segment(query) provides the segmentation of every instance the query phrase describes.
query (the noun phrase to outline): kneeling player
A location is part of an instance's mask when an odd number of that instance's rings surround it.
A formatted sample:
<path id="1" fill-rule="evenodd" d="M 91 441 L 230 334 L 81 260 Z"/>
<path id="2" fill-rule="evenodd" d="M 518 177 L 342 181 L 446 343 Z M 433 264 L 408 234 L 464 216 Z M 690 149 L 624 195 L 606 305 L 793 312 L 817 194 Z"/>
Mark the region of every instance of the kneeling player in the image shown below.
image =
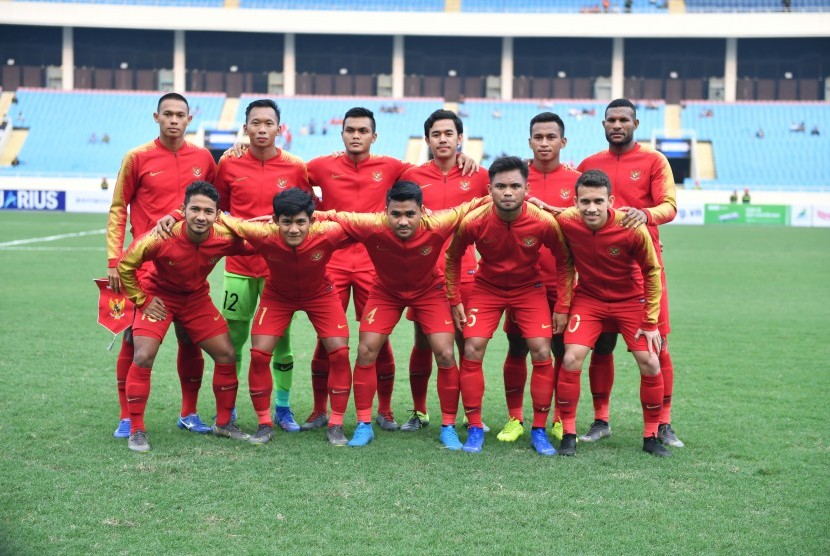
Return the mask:
<path id="1" fill-rule="evenodd" d="M 131 429 L 128 445 L 129 449 L 141 452 L 149 450 L 144 421 L 144 413 L 150 389 L 151 368 L 162 341 L 172 322 L 179 322 L 190 338 L 214 359 L 215 365 L 213 384 L 217 415 L 213 434 L 243 440 L 249 438 L 229 418 L 235 403 L 238 384 L 235 369 L 235 355 L 225 320 L 210 299 L 207 277 L 221 258 L 226 255 L 254 253 L 242 240 L 215 228 L 219 195 L 211 184 L 199 180 L 186 188 L 184 203 L 185 222 L 177 223 L 172 230 L 172 239 L 165 241 L 151 232 L 136 239 L 121 258 L 118 269 L 125 292 L 138 308 L 133 323 L 134 357 L 127 376 L 126 392 L 131 421 Z M 145 281 L 139 282 L 136 271 L 147 261 L 153 261 L 156 265 Z"/>
<path id="2" fill-rule="evenodd" d="M 610 180 L 602 171 L 588 170 L 576 181 L 575 207 L 556 216 L 573 255 L 574 265 L 579 277 L 574 293 L 565 338 L 566 351 L 557 387 L 556 401 L 562 420 L 564 434 L 559 451 L 561 455 L 574 455 L 576 446 L 575 422 L 583 361 L 602 331 L 604 322 L 616 323 L 639 367 L 641 375 L 640 397 L 644 415 L 643 450 L 656 456 L 665 457 L 672 455 L 656 438 L 663 397 L 663 382 L 658 355 L 663 346 L 658 326 L 661 293 L 660 266 L 650 235 L 644 226 L 631 229 L 619 225 L 626 213 L 614 211 Z"/>

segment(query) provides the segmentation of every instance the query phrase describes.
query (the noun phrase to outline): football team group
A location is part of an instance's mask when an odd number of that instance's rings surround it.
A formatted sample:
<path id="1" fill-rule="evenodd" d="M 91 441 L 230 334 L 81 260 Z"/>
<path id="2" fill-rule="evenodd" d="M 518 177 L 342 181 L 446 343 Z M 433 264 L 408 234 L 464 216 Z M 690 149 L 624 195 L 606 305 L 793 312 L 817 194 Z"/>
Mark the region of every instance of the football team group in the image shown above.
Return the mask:
<path id="1" fill-rule="evenodd" d="M 501 320 L 509 348 L 502 368 L 508 420 L 496 438 L 513 443 L 525 434 L 524 398 L 530 354 L 531 446 L 538 454 L 574 456 L 578 442 L 595 442 L 611 435 L 609 403 L 614 377 L 614 349 L 620 333 L 638 365 L 644 426 L 642 450 L 661 458 L 672 455 L 666 446 L 683 447 L 670 425 L 674 367 L 668 349 L 669 315 L 658 228 L 676 215 L 675 183 L 664 155 L 633 140 L 638 124 L 635 105 L 623 98 L 608 104 L 602 122 L 609 147 L 573 168 L 559 161 L 567 142 L 563 119 L 551 112 L 540 113 L 529 121 L 530 161 L 514 156 L 497 157 L 486 171 L 462 152 L 463 122 L 452 110 L 435 110 L 423 124 L 431 160 L 419 166 L 370 152 L 377 135 L 372 111 L 358 107 L 346 111 L 341 124 L 344 151 L 305 162 L 277 147 L 281 112 L 271 99 L 256 100 L 247 105 L 244 131 L 250 143 L 227 152 L 216 165 L 210 152 L 184 140 L 191 116 L 186 98 L 173 92 L 161 97 L 154 114 L 160 136 L 126 154 L 120 169 L 107 224 L 108 286 L 136 303 L 132 327 L 125 332 L 116 367 L 121 420 L 113 436 L 127 439 L 130 450 L 149 451 L 144 418 L 154 359 L 172 322 L 178 342 L 177 367 L 183 396 L 178 428 L 262 445 L 274 439 L 276 426 L 289 433 L 325 428 L 331 445 L 366 446 L 375 438 L 375 429 L 412 432 L 430 425 L 427 397 L 434 358 L 441 419 L 439 441 L 446 449 L 481 452 L 488 428 L 482 421 L 485 351 Z M 297 311 L 305 311 L 318 337 L 310 367 L 314 409 L 302 424 L 295 421 L 290 405 L 294 361 L 290 339 L 291 322 Z M 409 363 L 412 408 L 404 425 L 396 423 L 391 404 L 396 365 L 389 337 L 405 310 L 414 327 Z M 240 354 L 250 335 L 248 385 L 259 428 L 248 435 L 236 424 Z M 197 401 L 204 371 L 203 350 L 214 360 L 215 423 L 209 427 L 197 415 Z M 589 430 L 577 438 L 576 413 L 583 364 L 590 352 L 589 377 L 595 416 Z M 221 311 L 211 302 L 207 277 L 222 257 L 226 257 Z M 360 325 L 357 353 L 351 362 L 346 311 L 351 299 Z M 344 432 L 344 415 L 353 392 L 357 424 L 349 439 Z M 460 400 L 466 437 L 462 444 L 456 429 Z M 124 250 L 128 222 L 135 241 Z"/>

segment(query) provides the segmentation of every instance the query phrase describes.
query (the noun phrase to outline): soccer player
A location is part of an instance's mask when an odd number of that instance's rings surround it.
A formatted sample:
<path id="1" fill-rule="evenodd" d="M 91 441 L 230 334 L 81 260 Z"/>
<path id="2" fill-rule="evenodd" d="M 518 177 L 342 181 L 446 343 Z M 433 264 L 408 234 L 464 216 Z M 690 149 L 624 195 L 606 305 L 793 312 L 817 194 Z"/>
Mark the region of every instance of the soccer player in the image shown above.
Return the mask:
<path id="1" fill-rule="evenodd" d="M 626 212 L 613 210 L 614 199 L 610 179 L 600 170 L 587 170 L 576 182 L 575 207 L 556 216 L 572 253 L 575 269 L 579 277 L 574 293 L 565 338 L 566 351 L 556 391 L 556 400 L 562 420 L 564 435 L 559 449 L 561 455 L 574 456 L 576 445 L 575 422 L 583 361 L 608 321 L 616 325 L 623 336 L 638 365 L 641 376 L 640 395 L 644 418 L 643 450 L 661 458 L 672 455 L 656 438 L 663 398 L 663 377 L 660 371 L 658 353 L 663 349 L 661 333 L 658 329 L 661 292 L 661 272 L 658 256 L 646 227 L 628 227 L 625 222 L 628 217 Z"/>
<path id="2" fill-rule="evenodd" d="M 240 158 L 228 155 L 220 159 L 215 186 L 220 194 L 220 209 L 240 218 L 247 219 L 262 216 L 271 212 L 274 195 L 294 186 L 311 192 L 305 163 L 300 159 L 276 147 L 275 140 L 280 131 L 280 110 L 272 99 L 259 99 L 251 102 L 246 109 L 246 122 L 243 129 L 250 139 L 250 146 Z M 263 257 L 228 257 L 225 264 L 223 304 L 223 316 L 227 319 L 231 336 L 237 357 L 237 375 L 240 371 L 241 352 L 247 340 L 259 297 L 269 273 L 269 267 Z M 276 384 L 276 397 L 273 420 L 286 432 L 299 432 L 300 427 L 295 420 L 289 404 L 293 365 L 289 327 L 281 337 L 276 346 L 271 366 Z"/>
<path id="3" fill-rule="evenodd" d="M 339 446 L 347 443 L 343 430 L 343 416 L 346 410 L 351 386 L 351 372 L 348 351 L 348 324 L 340 299 L 327 273 L 327 264 L 335 250 L 354 243 L 337 222 L 315 222 L 313 216 L 315 206 L 313 195 L 298 188 L 291 188 L 273 197 L 274 223 L 248 222 L 224 215 L 220 222 L 234 233 L 245 239 L 262 255 L 270 270 L 254 318 L 249 376 L 250 395 L 259 421 L 259 427 L 251 442 L 262 444 L 272 440 L 274 433 L 269 407 L 273 384 L 268 364 L 275 346 L 286 333 L 294 313 L 301 310 L 306 312 L 328 354 L 330 369 L 328 376 L 328 393 L 331 403 L 331 417 L 328 422 L 327 438 L 330 443 Z"/>
<path id="4" fill-rule="evenodd" d="M 544 432 L 553 394 L 553 368 L 550 355 L 551 333 L 562 333 L 566 324 L 573 273 L 568 251 L 558 225 L 551 215 L 526 202 L 528 169 L 524 161 L 516 157 L 503 157 L 495 160 L 489 169 L 491 204 L 473 211 L 461 222 L 446 255 L 447 292 L 456 326 L 463 329 L 465 341 L 461 372 L 462 401 L 469 423 L 468 436 L 463 448 L 467 452 L 481 452 L 484 441 L 481 412 L 484 389 L 483 359 L 487 345 L 505 309 L 509 308 L 530 350 L 533 367 L 531 383 L 534 417 L 530 444 L 541 455 L 549 456 L 557 454 Z M 548 307 L 545 288 L 537 272 L 541 246 L 548 247 L 557 259 L 557 299 L 553 315 Z M 468 246 L 474 243 L 481 256 L 469 302 L 466 306 L 461 302 L 459 289 L 461 260 Z"/>
<path id="5" fill-rule="evenodd" d="M 472 209 L 490 201 L 486 198 L 475 200 L 456 208 L 437 212 L 427 216 L 423 210 L 421 187 L 412 182 L 398 181 L 387 193 L 386 213 L 360 214 L 331 211 L 320 216 L 337 220 L 348 234 L 365 245 L 376 270 L 376 277 L 368 296 L 361 320 L 358 353 L 354 370 L 354 391 L 358 425 L 348 445 L 356 447 L 365 446 L 375 438 L 371 422 L 372 405 L 377 385 L 376 362 L 379 353 L 406 308 L 411 308 L 414 321 L 420 325 L 434 354 L 438 368 L 438 392 L 442 416 L 442 425 L 439 438 L 443 445 L 450 450 L 458 450 L 462 448 L 455 429 L 459 391 L 459 372 L 454 355 L 453 321 L 444 289 L 444 275 L 436 265 L 447 241 L 464 215 Z"/>
<path id="6" fill-rule="evenodd" d="M 128 445 L 130 450 L 142 452 L 150 450 L 144 422 L 145 409 L 150 390 L 151 368 L 161 343 L 171 323 L 177 321 L 194 343 L 209 354 L 215 361 L 213 385 L 216 401 L 217 420 L 212 430 L 215 435 L 244 440 L 248 438 L 230 419 L 232 409 L 235 405 L 238 382 L 235 370 L 235 357 L 226 322 L 210 299 L 207 277 L 223 255 L 253 253 L 244 241 L 214 227 L 218 209 L 219 195 L 210 183 L 197 181 L 187 187 L 184 198 L 185 221 L 176 224 L 172 229 L 172 239 L 166 241 L 154 233 L 146 233 L 135 240 L 120 259 L 117 267 L 125 293 L 136 305 L 133 327 L 134 358 L 127 375 L 126 394 L 131 423 Z M 153 269 L 140 277 L 140 269 L 147 260 L 155 262 Z"/>
<path id="7" fill-rule="evenodd" d="M 662 443 L 675 447 L 684 447 L 671 427 L 671 407 L 674 371 L 667 340 L 670 330 L 668 298 L 658 226 L 673 220 L 676 215 L 676 190 L 672 172 L 666 157 L 661 153 L 634 141 L 634 133 L 639 125 L 635 106 L 627 99 L 621 98 L 608 103 L 603 121 L 608 149 L 588 157 L 580 163 L 578 169 L 583 172 L 590 169 L 600 169 L 610 178 L 620 212 L 624 212 L 623 225 L 633 227 L 645 224 L 657 249 L 657 254 L 661 269 L 662 295 L 660 306 L 659 328 L 665 348 L 660 353 L 660 366 L 664 379 L 664 395 L 658 438 Z M 610 435 L 609 402 L 614 376 L 613 351 L 617 338 L 616 331 L 600 335 L 588 370 L 595 411 L 595 419 L 588 432 L 579 439 L 590 443 Z"/>
<path id="8" fill-rule="evenodd" d="M 114 189 L 106 231 L 109 286 L 117 293 L 121 291 L 121 281 L 116 265 L 124 247 L 128 215 L 131 234 L 135 238 L 151 230 L 159 219 L 180 205 L 186 187 L 195 180 L 214 181 L 216 165 L 210 152 L 185 141 L 185 131 L 192 118 L 186 98 L 176 93 L 167 93 L 159 99 L 154 119 L 159 126 L 159 135 L 155 140 L 129 151 L 123 160 Z M 178 347 L 177 367 L 182 391 L 182 407 L 177 424 L 179 428 L 198 433 L 209 433 L 211 428 L 202 422 L 197 413 L 197 400 L 203 374 L 204 362 L 201 349 L 185 335 L 179 325 L 175 324 Z M 124 335 L 116 366 L 116 374 L 120 408 L 120 422 L 114 433 L 115 438 L 127 438 L 130 434 L 131 426 L 125 390 L 127 375 L 134 357 L 132 332 L 129 328 Z M 140 270 L 140 278 L 152 269 L 152 265 Z"/>
<path id="9" fill-rule="evenodd" d="M 488 196 L 487 185 L 489 180 L 486 169 L 481 168 L 469 175 L 463 175 L 458 163 L 458 150 L 463 140 L 463 122 L 454 112 L 442 109 L 432 113 L 424 123 L 424 138 L 432 155 L 432 160 L 405 172 L 404 179 L 417 183 L 421 188 L 424 206 L 434 211 L 452 208 L 478 197 Z M 415 338 L 409 361 L 409 374 L 413 403 L 411 418 L 401 426 L 401 431 L 414 431 L 428 425 L 427 394 L 429 381 L 432 371 L 433 352 L 420 326 L 414 322 Z M 462 259 L 461 292 L 462 302 L 467 303 L 477 265 L 474 249 L 470 246 Z M 455 332 L 459 353 L 463 353 L 463 334 Z M 439 269 L 444 270 L 444 256 L 438 259 Z M 448 239 L 443 251 L 450 244 Z"/>
<path id="10" fill-rule="evenodd" d="M 528 168 L 528 193 L 530 197 L 541 201 L 554 213 L 572 205 L 573 186 L 580 173 L 574 169 L 560 162 L 560 150 L 566 147 L 565 126 L 560 116 L 550 112 L 543 112 L 533 117 L 530 122 L 530 136 L 528 142 L 534 156 Z M 523 435 L 523 408 L 527 369 L 526 359 L 529 351 L 513 315 L 508 311 L 503 327 L 508 339 L 508 349 L 503 368 L 505 395 L 509 416 L 508 421 L 497 437 L 500 441 L 513 442 Z M 557 275 L 555 258 L 549 249 L 542 248 L 539 256 L 540 274 L 546 288 L 548 305 L 552 313 L 556 304 L 556 292 Z M 563 334 L 552 335 L 551 347 L 554 358 L 554 386 L 560 368 L 564 351 Z M 557 426 L 555 422 L 554 433 L 556 437 Z M 555 414 L 554 421 L 558 422 Z"/>

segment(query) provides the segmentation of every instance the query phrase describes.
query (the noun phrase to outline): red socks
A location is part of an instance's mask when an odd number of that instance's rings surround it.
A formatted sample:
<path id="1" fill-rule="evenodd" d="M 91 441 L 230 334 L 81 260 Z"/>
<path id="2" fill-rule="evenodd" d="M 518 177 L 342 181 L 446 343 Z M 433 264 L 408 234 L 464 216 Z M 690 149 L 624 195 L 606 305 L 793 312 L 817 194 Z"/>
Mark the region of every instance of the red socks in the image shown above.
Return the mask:
<path id="1" fill-rule="evenodd" d="M 328 379 L 327 390 L 331 405 L 331 416 L 329 422 L 329 426 L 343 424 L 343 416 L 346 411 L 350 392 L 352 379 L 349 358 L 349 348 L 345 346 L 329 353 L 330 371 L 328 374 Z"/>
<path id="2" fill-rule="evenodd" d="M 204 371 L 204 360 L 201 348 L 196 344 L 178 342 L 177 368 L 181 384 L 182 396 L 181 416 L 183 417 L 197 412 L 197 404 L 199 391 Z"/>
<path id="3" fill-rule="evenodd" d="M 527 376 L 527 369 L 526 356 L 520 357 L 511 356 L 509 353 L 505 359 L 503 367 L 503 376 L 504 382 L 506 403 L 509 415 L 523 422 L 523 408 L 524 392 Z"/>
<path id="4" fill-rule="evenodd" d="M 481 413 L 481 409 L 485 386 L 482 361 L 477 361 L 462 359 L 460 371 L 460 380 L 462 400 L 466 416 L 470 426 L 483 427 Z"/>
<path id="5" fill-rule="evenodd" d="M 149 396 L 151 383 L 151 368 L 141 367 L 131 363 L 126 382 L 126 397 L 128 405 L 131 422 L 131 434 L 140 430 L 145 431 L 144 416 L 147 401 Z"/>
<path id="6" fill-rule="evenodd" d="M 458 366 L 454 364 L 452 367 L 438 367 L 437 385 L 439 401 L 442 415 L 442 425 L 455 425 L 458 411 L 458 406 L 460 390 L 460 372 Z"/>
<path id="7" fill-rule="evenodd" d="M 660 424 L 671 424 L 671 411 L 674 373 L 673 370 L 673 363 L 667 346 L 659 353 L 659 358 L 661 370 L 663 377 L 663 395 L 662 408 L 659 420 Z"/>
<path id="8" fill-rule="evenodd" d="M 564 434 L 576 434 L 575 419 L 580 393 L 580 382 L 582 370 L 568 370 L 563 367 L 559 375 L 559 381 L 556 388 L 556 401 L 562 421 Z"/>
<path id="9" fill-rule="evenodd" d="M 214 369 L 213 384 L 212 384 L 216 402 L 216 424 L 220 426 L 227 426 L 230 420 L 231 412 L 236 403 L 238 387 L 238 381 L 235 363 L 225 364 L 220 364 L 216 363 Z"/>
<path id="10" fill-rule="evenodd" d="M 644 437 L 656 437 L 661 414 L 664 386 L 664 380 L 662 374 L 652 376 L 641 376 L 640 395 L 644 419 Z"/>
<path id="11" fill-rule="evenodd" d="M 413 401 L 413 409 L 427 414 L 427 397 L 429 380 L 432 372 L 432 362 L 433 354 L 431 349 L 413 346 L 410 357 L 409 366 L 409 378 Z"/>
<path id="12" fill-rule="evenodd" d="M 613 385 L 615 374 L 613 354 L 602 355 L 594 352 L 591 357 L 589 368 L 589 380 L 593 401 L 595 420 L 602 420 L 606 422 L 610 422 L 609 416 L 610 396 Z"/>
<path id="13" fill-rule="evenodd" d="M 553 368 L 551 358 L 544 361 L 532 361 L 533 369 L 530 388 L 534 414 L 532 427 L 538 427 L 545 428 L 550 410 L 551 402 L 554 388 L 553 377 Z"/>
<path id="14" fill-rule="evenodd" d="M 372 417 L 372 407 L 375 394 L 377 387 L 377 373 L 375 364 L 365 365 L 359 365 L 355 364 L 353 378 L 353 386 L 356 412 L 358 422 L 371 423 Z"/>
<path id="15" fill-rule="evenodd" d="M 134 356 L 134 346 L 126 341 L 122 341 L 121 347 L 117 358 L 116 367 L 116 373 L 117 387 L 120 409 L 120 415 L 119 419 L 122 420 L 130 416 L 126 394 L 126 385 L 128 373 Z"/>
<path id="16" fill-rule="evenodd" d="M 250 395 L 254 409 L 258 417 L 258 424 L 273 425 L 270 413 L 270 402 L 273 389 L 273 380 L 270 368 L 270 363 L 272 354 L 262 350 L 251 348 L 251 359 L 248 378 Z"/>
<path id="17" fill-rule="evenodd" d="M 383 414 L 388 414 L 392 412 L 391 405 L 391 400 L 394 386 L 395 372 L 395 363 L 390 342 L 387 340 L 381 348 L 376 361 L 378 408 L 378 413 Z"/>
<path id="18" fill-rule="evenodd" d="M 328 380 L 330 367 L 328 355 L 321 342 L 318 339 L 311 363 L 311 379 L 313 391 L 313 413 L 325 415 L 327 410 Z"/>

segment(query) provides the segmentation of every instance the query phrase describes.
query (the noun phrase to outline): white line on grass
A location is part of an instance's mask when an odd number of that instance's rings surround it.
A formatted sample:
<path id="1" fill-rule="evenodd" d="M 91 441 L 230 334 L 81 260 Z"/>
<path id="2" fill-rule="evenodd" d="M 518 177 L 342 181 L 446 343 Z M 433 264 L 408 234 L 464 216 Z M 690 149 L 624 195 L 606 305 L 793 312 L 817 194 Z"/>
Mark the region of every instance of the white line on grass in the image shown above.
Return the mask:
<path id="1" fill-rule="evenodd" d="M 63 239 L 103 234 L 107 231 L 104 229 L 100 229 L 98 230 L 94 230 L 72 233 L 63 234 L 48 236 L 37 238 L 32 238 L 17 240 L 6 242 L 0 242 L 0 248 L 3 248 L 40 242 L 55 241 Z"/>
<path id="2" fill-rule="evenodd" d="M 17 251 L 36 252 L 47 251 L 56 252 L 79 251 L 89 251 L 104 252 L 107 250 L 103 247 L 57 247 L 59 246 L 51 247 L 26 247 L 14 246 L 12 247 L 0 247 L 0 250 L 7 251 Z"/>

